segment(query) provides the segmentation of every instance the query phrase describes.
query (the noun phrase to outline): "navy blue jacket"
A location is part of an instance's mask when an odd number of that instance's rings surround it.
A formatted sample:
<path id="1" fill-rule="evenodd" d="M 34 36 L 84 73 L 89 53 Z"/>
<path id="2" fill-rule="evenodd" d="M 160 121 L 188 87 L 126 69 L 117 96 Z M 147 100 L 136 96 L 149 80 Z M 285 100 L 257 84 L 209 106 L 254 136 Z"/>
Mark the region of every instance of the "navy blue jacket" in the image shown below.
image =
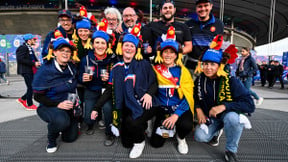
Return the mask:
<path id="1" fill-rule="evenodd" d="M 240 61 L 237 68 L 236 73 L 236 75 L 240 77 L 241 78 L 253 77 L 254 73 L 257 72 L 258 68 L 256 63 L 254 59 L 251 55 L 251 54 L 245 59 L 244 63 L 243 68 L 244 66 L 244 70 L 243 71 L 239 71 L 240 66 L 241 62 L 241 59 Z"/>
<path id="2" fill-rule="evenodd" d="M 72 34 L 70 34 L 68 35 L 64 29 L 60 26 L 58 27 L 54 30 L 50 31 L 47 35 L 44 41 L 43 47 L 41 55 L 42 55 L 42 59 L 43 58 L 48 54 L 49 46 L 50 43 L 52 38 L 54 39 L 55 38 L 54 33 L 57 30 L 59 30 L 63 36 L 65 38 L 69 38 L 69 40 L 72 40 Z"/>
<path id="3" fill-rule="evenodd" d="M 114 96 L 114 100 L 113 104 L 115 109 L 120 110 L 125 106 L 127 108 L 131 110 L 132 114 L 132 118 L 135 119 L 139 117 L 143 114 L 144 110 L 140 101 L 140 99 L 145 95 L 143 94 L 148 93 L 150 86 L 156 82 L 157 82 L 156 77 L 151 65 L 147 60 L 137 61 L 133 59 L 128 68 L 125 69 L 125 65 L 124 62 L 119 62 L 113 66 L 112 73 L 109 75 L 113 77 L 111 77 L 109 83 L 113 84 Z M 159 103 L 156 99 L 156 97 L 152 95 L 152 102 L 153 106 L 159 105 Z"/>
<path id="4" fill-rule="evenodd" d="M 217 103 L 218 93 L 219 95 L 219 90 L 220 78 L 218 77 L 215 79 L 210 79 L 207 77 L 202 73 L 196 80 L 195 83 L 194 91 L 195 109 L 197 108 L 201 108 L 206 116 L 208 117 L 209 116 L 209 112 L 211 108 L 218 105 L 223 104 L 225 105 L 226 109 L 225 111 L 228 112 L 232 111 L 240 113 L 250 113 L 254 112 L 255 108 L 255 106 L 250 94 L 248 90 L 237 78 L 233 77 L 233 76 L 229 78 L 229 83 L 233 101 L 229 102 Z M 202 94 L 201 96 L 199 95 Z"/>
<path id="5" fill-rule="evenodd" d="M 94 90 L 94 91 L 103 89 L 102 88 L 104 83 L 103 82 L 101 79 L 100 75 L 101 73 L 101 69 L 106 69 L 108 73 L 112 67 L 112 66 L 117 60 L 116 54 L 110 55 L 107 54 L 107 56 L 105 59 L 101 60 L 97 60 L 97 59 L 94 54 L 94 52 L 93 50 L 89 50 L 88 53 L 88 55 L 82 58 L 80 64 L 79 75 L 78 80 L 82 83 L 90 90 Z M 94 71 L 92 79 L 90 82 L 84 82 L 82 81 L 83 77 L 83 73 L 85 73 L 85 68 L 88 66 L 86 65 L 91 66 L 94 68 Z M 88 63 L 87 61 L 88 59 Z"/>
<path id="6" fill-rule="evenodd" d="M 67 99 L 68 95 L 68 93 L 76 93 L 77 78 L 76 75 L 76 67 L 71 63 L 68 64 L 69 68 L 68 66 L 65 70 L 60 70 L 60 67 L 57 68 L 54 59 L 52 60 L 47 62 L 42 66 L 39 69 L 35 75 L 32 85 L 34 92 L 38 93 L 42 93 L 46 95 L 51 101 L 56 102 L 61 102 Z"/>
<path id="7" fill-rule="evenodd" d="M 22 43 L 24 44 L 19 47 L 18 47 L 16 51 L 17 69 L 17 73 L 20 74 L 28 73 L 33 74 L 33 72 L 32 67 L 35 66 L 35 62 L 39 60 L 35 57 L 34 51 L 32 49 L 32 54 L 30 54 L 29 49 L 25 43 Z"/>

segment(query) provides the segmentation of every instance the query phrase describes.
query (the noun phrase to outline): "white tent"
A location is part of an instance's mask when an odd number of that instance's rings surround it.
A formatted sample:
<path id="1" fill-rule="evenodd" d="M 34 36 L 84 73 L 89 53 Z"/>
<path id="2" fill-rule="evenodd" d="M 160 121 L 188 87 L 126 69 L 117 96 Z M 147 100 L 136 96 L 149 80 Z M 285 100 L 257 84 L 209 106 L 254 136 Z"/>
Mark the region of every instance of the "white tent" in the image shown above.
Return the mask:
<path id="1" fill-rule="evenodd" d="M 258 56 L 264 56 L 273 55 L 277 55 L 282 56 L 283 54 L 283 52 L 287 52 L 288 50 L 288 38 L 284 38 L 284 39 L 277 41 L 273 42 L 270 44 L 263 45 L 255 47 L 255 49 L 257 53 Z"/>

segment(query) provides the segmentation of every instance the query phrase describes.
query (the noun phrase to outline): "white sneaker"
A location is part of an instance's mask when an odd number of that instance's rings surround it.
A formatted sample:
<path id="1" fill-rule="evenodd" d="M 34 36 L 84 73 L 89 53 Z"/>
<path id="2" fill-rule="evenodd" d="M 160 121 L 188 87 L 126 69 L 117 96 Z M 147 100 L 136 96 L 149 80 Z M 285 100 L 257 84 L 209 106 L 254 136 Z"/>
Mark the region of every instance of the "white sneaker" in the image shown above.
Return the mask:
<path id="1" fill-rule="evenodd" d="M 265 98 L 261 97 L 257 100 L 256 101 L 256 106 L 258 106 L 262 104 L 264 100 L 264 99 Z"/>
<path id="2" fill-rule="evenodd" d="M 178 143 L 178 150 L 180 154 L 187 154 L 188 152 L 188 146 L 186 142 L 185 138 L 183 139 L 181 139 L 177 136 L 179 135 L 176 136 Z"/>
<path id="3" fill-rule="evenodd" d="M 143 142 L 139 143 L 134 143 L 134 145 L 131 151 L 130 150 L 129 158 L 136 158 L 140 157 L 144 149 L 145 145 L 145 139 Z"/>
<path id="4" fill-rule="evenodd" d="M 46 148 L 46 152 L 48 153 L 52 153 L 56 152 L 58 148 L 56 144 L 56 146 L 52 146 L 48 144 L 48 146 Z"/>

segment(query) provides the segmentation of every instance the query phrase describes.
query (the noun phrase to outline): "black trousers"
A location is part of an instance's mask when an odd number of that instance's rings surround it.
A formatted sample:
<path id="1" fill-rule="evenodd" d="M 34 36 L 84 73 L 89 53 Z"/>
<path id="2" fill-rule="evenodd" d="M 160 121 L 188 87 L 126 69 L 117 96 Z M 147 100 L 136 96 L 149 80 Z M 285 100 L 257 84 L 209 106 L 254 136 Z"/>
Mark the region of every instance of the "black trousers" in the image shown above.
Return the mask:
<path id="1" fill-rule="evenodd" d="M 279 79 L 281 86 L 281 88 L 284 88 L 284 84 L 283 80 L 282 75 L 275 75 L 275 77 L 273 81 L 273 86 L 276 82 L 277 78 Z"/>
<path id="2" fill-rule="evenodd" d="M 29 106 L 33 105 L 32 97 L 33 95 L 33 91 L 32 86 L 33 78 L 34 74 L 32 73 L 26 73 L 22 74 L 22 75 L 24 79 L 25 83 L 25 84 L 27 88 L 26 93 L 20 98 L 23 100 L 27 100 L 27 105 Z"/>
<path id="3" fill-rule="evenodd" d="M 189 108 L 189 111 L 184 112 L 178 119 L 175 125 L 176 127 L 176 132 L 179 138 L 182 139 L 184 138 L 192 131 L 193 127 L 193 117 L 191 112 Z M 162 123 L 165 119 L 165 115 L 166 113 L 163 108 L 158 108 L 161 109 L 157 112 L 157 116 L 154 124 L 153 131 L 150 141 L 151 146 L 154 147 L 158 148 L 163 146 L 166 140 L 166 139 L 156 133 L 156 129 L 160 126 L 162 125 Z"/>
<path id="4" fill-rule="evenodd" d="M 136 143 L 140 143 L 145 140 L 145 131 L 147 128 L 147 121 L 151 119 L 152 117 L 156 115 L 158 108 L 155 108 L 153 107 L 149 110 L 144 110 L 143 114 L 139 117 L 135 119 L 132 118 L 132 115 L 130 110 L 126 108 L 124 108 L 122 114 L 123 114 L 122 118 L 121 131 L 121 140 L 124 147 L 129 148 L 133 147 L 133 144 Z"/>
<path id="5" fill-rule="evenodd" d="M 267 74 L 263 73 L 265 74 L 260 74 L 261 82 L 261 86 L 265 86 L 267 78 Z"/>

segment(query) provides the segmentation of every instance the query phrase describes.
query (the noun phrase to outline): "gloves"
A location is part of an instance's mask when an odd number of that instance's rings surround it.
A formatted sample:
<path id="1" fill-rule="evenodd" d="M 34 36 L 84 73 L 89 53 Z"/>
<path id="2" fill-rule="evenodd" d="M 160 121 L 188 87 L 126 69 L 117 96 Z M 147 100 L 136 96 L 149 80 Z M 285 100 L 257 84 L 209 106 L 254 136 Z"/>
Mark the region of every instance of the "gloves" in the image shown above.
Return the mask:
<path id="1" fill-rule="evenodd" d="M 241 114 L 239 116 L 239 123 L 244 124 L 244 128 L 249 129 L 253 128 L 252 127 L 251 124 L 249 120 L 245 115 Z"/>
<path id="2" fill-rule="evenodd" d="M 119 129 L 112 124 L 110 125 L 111 127 L 111 132 L 117 137 L 119 137 L 120 134 Z"/>

